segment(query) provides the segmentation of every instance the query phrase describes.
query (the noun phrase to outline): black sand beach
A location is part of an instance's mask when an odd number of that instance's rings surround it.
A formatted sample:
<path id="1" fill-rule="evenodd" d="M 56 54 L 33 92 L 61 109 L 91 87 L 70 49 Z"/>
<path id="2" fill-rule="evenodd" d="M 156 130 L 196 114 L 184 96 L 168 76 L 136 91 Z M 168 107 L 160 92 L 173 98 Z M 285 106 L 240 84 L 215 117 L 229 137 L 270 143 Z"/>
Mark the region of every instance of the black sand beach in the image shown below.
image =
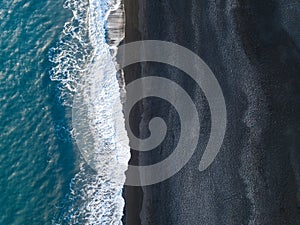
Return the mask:
<path id="1" fill-rule="evenodd" d="M 300 6 L 300 2 L 296 0 L 285 1 L 233 0 L 210 1 L 204 0 L 150 0 L 125 0 L 126 20 L 126 43 L 139 40 L 162 40 L 176 43 L 189 49 L 201 57 L 212 70 L 219 82 L 225 97 L 228 115 L 227 131 L 221 150 L 212 165 L 202 173 L 197 169 L 210 132 L 210 116 L 208 104 L 200 88 L 181 71 L 166 65 L 155 63 L 135 64 L 125 69 L 126 84 L 142 76 L 157 75 L 172 79 L 189 93 L 196 105 L 201 125 L 200 138 L 195 154 L 184 168 L 176 175 L 161 183 L 145 187 L 126 187 L 124 194 L 126 201 L 126 208 L 123 220 L 126 225 L 187 225 L 264 224 L 293 225 L 300 224 L 300 128 Z M 168 125 L 168 135 L 159 147 L 148 153 L 132 152 L 131 164 L 145 165 L 160 161 L 168 156 L 174 149 L 178 141 L 180 124 L 175 109 L 163 100 L 147 98 L 138 104 L 131 115 L 134 119 L 131 127 L 136 135 L 142 137 L 149 135 L 147 123 L 151 118 L 158 116 L 163 117 Z"/>

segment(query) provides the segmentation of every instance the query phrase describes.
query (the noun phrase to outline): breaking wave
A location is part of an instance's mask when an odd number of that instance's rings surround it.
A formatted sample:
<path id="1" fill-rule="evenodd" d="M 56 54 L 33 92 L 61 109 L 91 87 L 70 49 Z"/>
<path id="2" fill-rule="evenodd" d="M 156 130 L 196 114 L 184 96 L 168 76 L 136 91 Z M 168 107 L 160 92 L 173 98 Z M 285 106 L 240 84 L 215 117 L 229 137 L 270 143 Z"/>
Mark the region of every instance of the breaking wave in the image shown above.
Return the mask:
<path id="1" fill-rule="evenodd" d="M 67 198 L 63 213 L 56 218 L 54 223 L 61 224 L 122 224 L 121 219 L 123 215 L 124 201 L 122 197 L 122 191 L 125 180 L 125 174 L 130 156 L 129 141 L 126 133 L 121 100 L 124 94 L 122 75 L 118 70 L 115 58 L 117 47 L 124 37 L 124 10 L 121 0 L 67 0 L 64 7 L 72 10 L 73 16 L 71 20 L 65 24 L 59 43 L 50 53 L 50 59 L 54 64 L 51 74 L 51 79 L 57 82 L 61 92 L 60 97 L 62 104 L 72 109 L 72 133 L 82 156 L 85 160 L 79 167 L 79 171 L 73 179 L 70 185 L 70 193 Z"/>

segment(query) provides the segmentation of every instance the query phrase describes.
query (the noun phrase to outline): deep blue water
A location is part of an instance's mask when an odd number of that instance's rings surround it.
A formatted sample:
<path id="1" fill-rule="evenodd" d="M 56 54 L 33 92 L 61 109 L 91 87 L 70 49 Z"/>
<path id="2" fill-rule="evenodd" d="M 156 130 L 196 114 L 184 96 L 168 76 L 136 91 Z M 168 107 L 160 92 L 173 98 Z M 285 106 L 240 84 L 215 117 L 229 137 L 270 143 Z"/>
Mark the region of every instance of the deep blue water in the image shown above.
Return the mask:
<path id="1" fill-rule="evenodd" d="M 0 220 L 0 224 L 4 225 L 15 224 L 51 224 L 53 219 L 61 212 L 59 207 L 69 190 L 69 184 L 76 171 L 75 166 L 75 156 L 72 143 L 65 118 L 65 109 L 61 104 L 59 97 L 59 92 L 55 83 L 50 80 L 49 75 L 52 65 L 49 61 L 49 51 L 56 43 L 66 21 L 70 19 L 72 15 L 70 11 L 63 8 L 63 0 L 57 0 L 53 1 L 23 0 L 10 1 L 4 0 L 0 2 L 0 31 L 1 35 L 0 42 L 0 130 Z"/>

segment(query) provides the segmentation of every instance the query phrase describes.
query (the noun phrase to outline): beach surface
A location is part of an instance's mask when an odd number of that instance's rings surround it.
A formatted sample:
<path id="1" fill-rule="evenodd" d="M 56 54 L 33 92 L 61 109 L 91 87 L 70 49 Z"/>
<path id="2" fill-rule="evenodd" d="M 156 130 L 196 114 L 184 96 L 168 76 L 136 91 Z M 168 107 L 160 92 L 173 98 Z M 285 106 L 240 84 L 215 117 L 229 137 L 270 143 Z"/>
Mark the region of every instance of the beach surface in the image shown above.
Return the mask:
<path id="1" fill-rule="evenodd" d="M 125 2 L 126 18 L 126 32 L 125 43 L 140 40 L 160 40 L 172 42 L 186 47 L 201 57 L 212 70 L 220 84 L 225 98 L 227 110 L 227 130 L 221 150 L 212 164 L 207 170 L 199 172 L 198 167 L 210 133 L 210 117 L 209 106 L 201 89 L 183 72 L 170 66 L 157 63 L 141 63 L 132 65 L 125 69 L 125 79 L 127 84 L 138 78 L 153 75 L 171 79 L 183 87 L 193 100 L 199 113 L 199 120 L 201 125 L 200 136 L 197 148 L 193 156 L 184 168 L 174 176 L 160 183 L 145 187 L 125 187 L 124 196 L 126 200 L 126 207 L 123 222 L 128 225 L 157 225 L 242 224 L 300 224 L 300 166 L 299 138 L 300 112 L 300 45 L 299 32 L 294 21 L 299 21 L 300 3 L 294 0 L 287 3 L 279 0 L 266 3 L 259 1 L 211 1 L 193 0 L 189 1 L 129 0 Z M 180 136 L 180 123 L 174 107 L 161 99 L 147 98 L 137 104 L 132 113 L 133 120 L 132 129 L 135 134 L 142 138 L 149 136 L 148 123 L 151 118 L 158 116 L 165 120 L 169 128 L 166 137 L 160 146 L 147 153 L 132 152 L 131 164 L 140 165 L 149 165 L 164 159 L 174 150 Z"/>

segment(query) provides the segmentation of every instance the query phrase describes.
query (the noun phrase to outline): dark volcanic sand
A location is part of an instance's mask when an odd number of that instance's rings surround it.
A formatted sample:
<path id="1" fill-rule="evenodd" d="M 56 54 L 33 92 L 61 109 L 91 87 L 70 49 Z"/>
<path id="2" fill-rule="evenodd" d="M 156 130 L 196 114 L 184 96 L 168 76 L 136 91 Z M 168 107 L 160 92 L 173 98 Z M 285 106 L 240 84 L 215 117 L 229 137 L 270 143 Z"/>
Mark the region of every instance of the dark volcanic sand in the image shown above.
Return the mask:
<path id="1" fill-rule="evenodd" d="M 123 221 L 128 225 L 203 225 L 252 224 L 293 225 L 300 224 L 299 196 L 300 178 L 300 27 L 300 2 L 296 0 L 285 1 L 237 0 L 224 1 L 196 0 L 139 0 L 125 0 L 126 12 L 126 42 L 151 39 L 170 41 L 188 48 L 200 56 L 209 66 L 216 76 L 222 88 L 226 100 L 228 115 L 227 133 L 221 150 L 214 162 L 205 172 L 199 172 L 197 168 L 209 136 L 210 128 L 210 116 L 208 107 L 202 92 L 184 73 L 169 66 L 153 63 L 130 66 L 125 71 L 125 78 L 127 83 L 141 76 L 156 75 L 171 78 L 183 87 L 192 97 L 197 107 L 201 124 L 201 132 L 198 147 L 188 164 L 176 175 L 161 183 L 143 188 L 126 187 L 124 195 L 126 199 L 126 214 Z M 156 99 L 146 99 L 136 107 L 132 115 L 134 119 L 132 126 L 137 135 L 145 138 L 148 134 L 147 126 L 143 125 L 154 116 L 160 116 L 166 120 L 169 132 L 165 140 L 156 150 L 138 155 L 134 151 L 131 163 L 143 165 L 157 162 L 166 157 L 175 148 L 179 135 L 180 124 L 175 110 L 166 102 Z M 142 116 L 144 121 L 140 124 Z"/>

